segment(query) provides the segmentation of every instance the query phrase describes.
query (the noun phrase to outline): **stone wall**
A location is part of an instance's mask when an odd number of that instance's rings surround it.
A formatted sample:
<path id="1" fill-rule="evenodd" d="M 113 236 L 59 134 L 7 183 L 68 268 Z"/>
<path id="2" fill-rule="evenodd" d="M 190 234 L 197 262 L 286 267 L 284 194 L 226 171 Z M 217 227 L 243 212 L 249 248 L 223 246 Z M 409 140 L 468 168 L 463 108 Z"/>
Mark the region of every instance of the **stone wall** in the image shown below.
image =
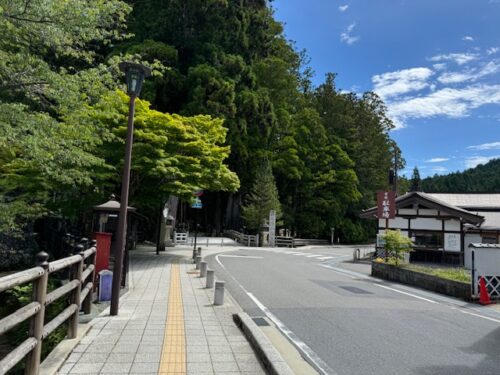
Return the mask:
<path id="1" fill-rule="evenodd" d="M 430 275 L 382 263 L 372 262 L 372 268 L 371 275 L 375 277 L 417 287 L 431 291 L 462 299 L 469 301 L 471 300 L 471 285 L 468 283 L 459 282 L 445 279 Z"/>

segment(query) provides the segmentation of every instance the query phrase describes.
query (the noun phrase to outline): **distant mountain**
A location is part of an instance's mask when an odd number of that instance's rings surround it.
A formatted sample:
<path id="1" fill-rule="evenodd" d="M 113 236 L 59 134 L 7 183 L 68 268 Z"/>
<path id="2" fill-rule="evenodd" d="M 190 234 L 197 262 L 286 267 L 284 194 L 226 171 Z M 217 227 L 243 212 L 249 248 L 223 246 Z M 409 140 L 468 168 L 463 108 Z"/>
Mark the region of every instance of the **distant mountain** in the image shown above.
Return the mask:
<path id="1" fill-rule="evenodd" d="M 477 167 L 466 170 L 462 172 L 457 172 L 441 176 L 437 175 L 423 179 L 421 184 L 423 192 L 450 193 L 500 193 L 500 159 L 494 159 L 483 165 L 478 165 Z"/>

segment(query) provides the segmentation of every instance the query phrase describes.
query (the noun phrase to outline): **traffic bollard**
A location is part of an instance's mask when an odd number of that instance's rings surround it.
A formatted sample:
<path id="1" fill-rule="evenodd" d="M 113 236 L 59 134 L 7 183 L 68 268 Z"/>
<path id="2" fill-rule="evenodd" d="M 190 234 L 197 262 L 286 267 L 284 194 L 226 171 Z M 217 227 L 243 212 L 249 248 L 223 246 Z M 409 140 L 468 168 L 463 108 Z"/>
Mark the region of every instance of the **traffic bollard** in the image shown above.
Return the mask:
<path id="1" fill-rule="evenodd" d="M 199 247 L 197 249 L 197 256 L 202 256 L 202 249 L 203 248 Z"/>
<path id="2" fill-rule="evenodd" d="M 223 305 L 224 301 L 224 281 L 216 281 L 215 284 L 214 301 L 214 305 Z"/>
<path id="3" fill-rule="evenodd" d="M 194 269 L 198 270 L 200 269 L 200 265 L 202 257 L 201 256 L 197 256 L 196 259 L 196 268 Z"/>
<path id="4" fill-rule="evenodd" d="M 200 276 L 201 278 L 206 277 L 207 273 L 207 262 L 203 261 L 200 264 Z"/>
<path id="5" fill-rule="evenodd" d="M 210 269 L 207 269 L 206 282 L 206 288 L 209 289 L 214 288 L 215 278 L 215 271 Z"/>

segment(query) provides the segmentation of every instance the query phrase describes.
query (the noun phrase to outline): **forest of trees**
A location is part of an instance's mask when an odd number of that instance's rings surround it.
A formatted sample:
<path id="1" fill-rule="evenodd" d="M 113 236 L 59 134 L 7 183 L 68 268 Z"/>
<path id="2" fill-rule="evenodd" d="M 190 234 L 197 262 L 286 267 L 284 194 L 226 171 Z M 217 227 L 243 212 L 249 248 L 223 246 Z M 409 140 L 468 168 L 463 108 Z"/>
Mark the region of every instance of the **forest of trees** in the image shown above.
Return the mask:
<path id="1" fill-rule="evenodd" d="M 441 176 L 438 175 L 426 178 L 422 180 L 422 190 L 426 192 L 443 193 L 500 193 L 500 159 L 493 159 L 488 162 L 462 172 L 456 172 Z"/>
<path id="2" fill-rule="evenodd" d="M 255 178 L 264 167 L 269 169 L 278 194 L 282 225 L 303 238 L 327 236 L 334 226 L 342 241 L 365 241 L 375 233 L 372 223 L 357 218 L 359 211 L 374 204 L 375 191 L 387 187 L 387 173 L 396 144 L 388 136 L 392 125 L 382 100 L 371 92 L 359 95 L 336 88 L 335 73 L 328 74 L 322 84 L 314 87 L 306 53 L 285 38 L 282 24 L 275 20 L 270 2 L 263 0 L 218 0 L 168 1 L 148 0 L 67 2 L 63 0 L 15 2 L 0 0 L 0 146 L 0 249 L 25 246 L 34 230 L 32 225 L 41 218 L 55 216 L 78 226 L 88 219 L 93 205 L 104 202 L 110 194 L 119 192 L 127 100 L 122 93 L 123 79 L 117 64 L 125 59 L 141 62 L 153 68 L 153 77 L 146 82 L 138 107 L 141 118 L 138 124 L 134 149 L 130 204 L 155 221 L 159 204 L 173 194 L 188 201 L 193 190 L 204 188 L 205 224 L 212 223 L 217 231 L 241 228 L 244 224 L 241 208 L 255 189 Z"/>

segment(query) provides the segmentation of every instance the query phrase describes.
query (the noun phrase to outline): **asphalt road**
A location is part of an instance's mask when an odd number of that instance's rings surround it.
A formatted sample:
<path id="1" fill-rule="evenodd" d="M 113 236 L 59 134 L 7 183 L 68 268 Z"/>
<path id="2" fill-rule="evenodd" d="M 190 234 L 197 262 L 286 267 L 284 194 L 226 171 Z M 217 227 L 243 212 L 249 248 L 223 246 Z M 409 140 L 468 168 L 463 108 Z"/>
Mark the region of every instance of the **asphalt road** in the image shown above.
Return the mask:
<path id="1" fill-rule="evenodd" d="M 332 374 L 374 375 L 405 374 L 500 374 L 500 315 L 496 310 L 481 308 L 453 299 L 396 284 L 384 282 L 352 271 L 358 266 L 338 263 L 352 257 L 352 248 L 315 248 L 307 250 L 293 249 L 297 254 L 292 254 L 287 248 L 272 251 L 243 249 L 207 257 L 211 268 L 215 268 L 217 276 L 225 280 L 228 290 L 250 316 L 267 316 L 299 347 L 305 358 L 323 373 Z"/>

